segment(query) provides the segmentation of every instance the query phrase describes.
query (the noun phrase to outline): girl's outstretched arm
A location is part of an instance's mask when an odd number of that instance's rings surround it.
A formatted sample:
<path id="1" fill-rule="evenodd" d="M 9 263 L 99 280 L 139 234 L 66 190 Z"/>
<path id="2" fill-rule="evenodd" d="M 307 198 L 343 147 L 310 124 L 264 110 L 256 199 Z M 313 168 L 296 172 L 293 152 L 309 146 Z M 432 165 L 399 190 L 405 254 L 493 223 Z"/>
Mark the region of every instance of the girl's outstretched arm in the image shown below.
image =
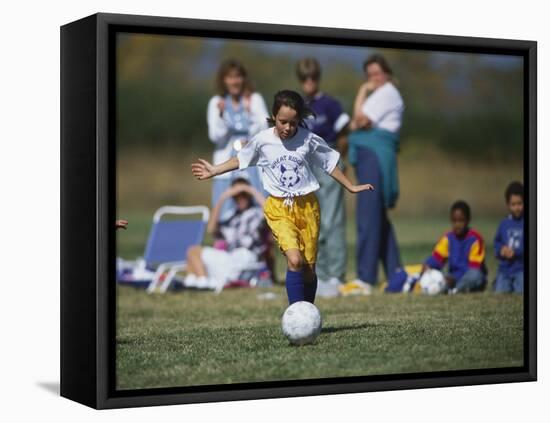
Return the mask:
<path id="1" fill-rule="evenodd" d="M 370 184 L 356 185 L 352 184 L 351 182 L 339 168 L 337 165 L 334 169 L 330 174 L 331 178 L 332 177 L 351 193 L 357 193 L 368 190 L 374 190 L 374 186 Z"/>
<path id="2" fill-rule="evenodd" d="M 237 157 L 233 157 L 228 160 L 224 162 L 217 165 L 213 165 L 207 161 L 199 158 L 198 161 L 191 164 L 192 172 L 195 177 L 199 180 L 202 180 L 211 178 L 239 168 L 239 162 Z"/>

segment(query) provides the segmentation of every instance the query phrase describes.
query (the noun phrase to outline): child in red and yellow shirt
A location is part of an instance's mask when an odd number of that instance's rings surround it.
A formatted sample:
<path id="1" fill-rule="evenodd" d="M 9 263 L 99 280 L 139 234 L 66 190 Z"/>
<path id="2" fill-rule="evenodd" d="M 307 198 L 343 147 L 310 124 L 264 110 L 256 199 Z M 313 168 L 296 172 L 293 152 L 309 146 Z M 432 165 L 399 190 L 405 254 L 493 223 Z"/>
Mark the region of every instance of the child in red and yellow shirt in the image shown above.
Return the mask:
<path id="1" fill-rule="evenodd" d="M 448 261 L 448 272 L 445 277 L 449 288 L 449 293 L 480 291 L 485 288 L 487 279 L 487 272 L 485 264 L 485 243 L 480 233 L 469 227 L 471 213 L 469 205 L 463 201 L 457 201 L 451 206 L 450 215 L 452 230 L 445 233 L 436 244 L 431 255 L 424 263 L 424 268 L 433 268 L 441 270 Z"/>

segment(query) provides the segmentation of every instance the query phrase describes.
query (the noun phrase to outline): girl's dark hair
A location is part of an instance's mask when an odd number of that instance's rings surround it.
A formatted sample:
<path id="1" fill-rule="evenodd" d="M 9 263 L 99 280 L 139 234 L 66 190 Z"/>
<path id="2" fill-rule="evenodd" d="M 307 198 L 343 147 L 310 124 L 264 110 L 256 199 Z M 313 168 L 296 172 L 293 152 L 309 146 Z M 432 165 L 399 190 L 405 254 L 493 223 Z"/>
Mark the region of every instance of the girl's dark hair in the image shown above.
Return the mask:
<path id="1" fill-rule="evenodd" d="M 393 77 L 393 72 L 385 58 L 380 54 L 371 54 L 363 63 L 363 70 L 366 71 L 366 68 L 370 65 L 375 63 L 379 65 L 384 72 L 385 73 L 391 77 Z"/>
<path id="2" fill-rule="evenodd" d="M 227 90 L 225 86 L 224 80 L 227 74 L 231 71 L 235 70 L 242 76 L 244 80 L 243 87 L 243 91 L 246 91 L 250 93 L 254 92 L 254 88 L 248 76 L 246 69 L 243 64 L 239 61 L 235 59 L 230 58 L 223 61 L 219 66 L 216 78 L 216 87 L 217 91 L 220 96 L 224 96 L 227 94 Z"/>
<path id="3" fill-rule="evenodd" d="M 524 197 L 524 188 L 522 183 L 517 181 L 515 181 L 510 183 L 506 189 L 505 193 L 505 197 L 506 203 L 509 203 L 510 199 L 512 195 L 517 195 L 521 196 L 522 200 Z"/>
<path id="4" fill-rule="evenodd" d="M 267 119 L 270 126 L 275 126 L 275 117 L 282 106 L 286 106 L 296 111 L 300 126 L 307 128 L 305 121 L 308 117 L 316 115 L 309 108 L 300 94 L 291 90 L 281 90 L 275 94 L 272 109 L 272 116 Z"/>
<path id="5" fill-rule="evenodd" d="M 458 200 L 451 205 L 450 211 L 451 215 L 455 210 L 459 210 L 462 211 L 468 221 L 472 220 L 471 219 L 471 211 L 470 207 L 467 202 L 466 202 L 462 200 Z"/>

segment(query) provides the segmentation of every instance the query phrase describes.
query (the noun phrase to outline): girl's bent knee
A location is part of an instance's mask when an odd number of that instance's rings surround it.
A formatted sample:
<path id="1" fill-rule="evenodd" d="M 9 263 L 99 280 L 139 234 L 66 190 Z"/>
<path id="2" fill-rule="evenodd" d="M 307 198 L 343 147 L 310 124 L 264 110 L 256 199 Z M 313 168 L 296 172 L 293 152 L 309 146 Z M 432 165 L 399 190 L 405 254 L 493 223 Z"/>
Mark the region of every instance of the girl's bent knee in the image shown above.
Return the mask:
<path id="1" fill-rule="evenodd" d="M 300 254 L 288 254 L 287 257 L 287 262 L 289 269 L 294 271 L 298 271 L 302 270 L 304 266 L 304 262 Z"/>

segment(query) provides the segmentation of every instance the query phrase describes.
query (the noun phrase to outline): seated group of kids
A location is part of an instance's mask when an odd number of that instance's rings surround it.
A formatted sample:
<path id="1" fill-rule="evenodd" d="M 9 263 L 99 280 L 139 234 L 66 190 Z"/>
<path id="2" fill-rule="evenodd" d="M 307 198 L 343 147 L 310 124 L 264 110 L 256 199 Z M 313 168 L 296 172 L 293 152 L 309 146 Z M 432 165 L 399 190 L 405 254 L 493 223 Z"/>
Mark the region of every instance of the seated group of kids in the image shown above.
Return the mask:
<path id="1" fill-rule="evenodd" d="M 448 271 L 445 275 L 449 293 L 470 292 L 484 290 L 487 284 L 487 270 L 485 264 L 485 243 L 479 232 L 469 226 L 471 218 L 471 211 L 469 205 L 463 201 L 457 201 L 451 206 L 450 217 L 452 228 L 437 243 L 430 257 L 424 262 L 423 271 L 430 268 L 441 270 L 448 262 Z M 523 185 L 518 182 L 512 182 L 505 191 L 505 197 L 509 215 L 501 221 L 494 239 L 494 253 L 499 262 L 497 277 L 493 286 L 494 291 L 502 293 L 508 292 L 523 293 L 523 271 L 524 219 L 523 215 L 524 205 L 524 198 Z"/>

